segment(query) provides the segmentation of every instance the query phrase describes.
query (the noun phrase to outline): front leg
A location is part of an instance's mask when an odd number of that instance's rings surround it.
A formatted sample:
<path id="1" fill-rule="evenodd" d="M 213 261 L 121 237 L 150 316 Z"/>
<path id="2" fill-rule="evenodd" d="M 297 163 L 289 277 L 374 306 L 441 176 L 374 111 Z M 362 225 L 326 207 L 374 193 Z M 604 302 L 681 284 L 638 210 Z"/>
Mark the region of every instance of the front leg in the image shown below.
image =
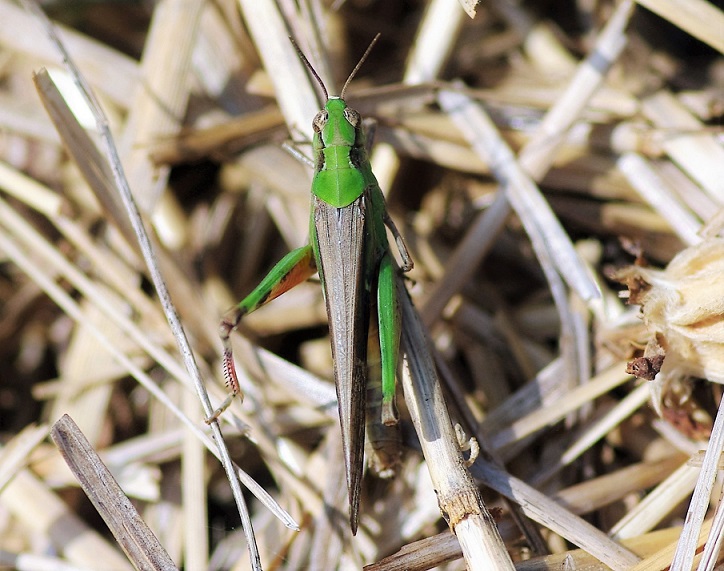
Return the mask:
<path id="1" fill-rule="evenodd" d="M 254 311 L 312 276 L 317 270 L 311 245 L 307 245 L 291 252 L 281 259 L 256 288 L 236 306 L 225 313 L 219 326 L 219 333 L 223 347 L 223 366 L 225 381 L 230 393 L 225 400 L 205 422 L 209 424 L 217 419 L 240 392 L 239 382 L 235 369 L 230 338 L 231 332 L 237 327 L 244 316 Z"/>

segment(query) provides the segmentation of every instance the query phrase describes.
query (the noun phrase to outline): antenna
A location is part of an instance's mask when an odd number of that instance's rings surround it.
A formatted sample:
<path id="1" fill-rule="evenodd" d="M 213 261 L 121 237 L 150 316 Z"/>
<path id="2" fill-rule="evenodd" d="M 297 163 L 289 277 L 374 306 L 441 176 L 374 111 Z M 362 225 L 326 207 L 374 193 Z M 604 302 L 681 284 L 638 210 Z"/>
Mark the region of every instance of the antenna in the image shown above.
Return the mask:
<path id="1" fill-rule="evenodd" d="M 373 39 L 362 56 L 357 64 L 350 74 L 345 83 L 339 95 L 340 99 L 344 99 L 344 94 L 348 85 L 354 77 L 361 67 L 365 61 L 379 38 L 381 34 L 379 32 Z"/>
<path id="2" fill-rule="evenodd" d="M 329 96 L 326 88 L 322 80 L 308 60 L 298 45 L 290 35 L 289 38 L 297 52 L 300 57 L 314 78 L 315 78 L 322 90 L 325 100 L 329 100 Z"/>

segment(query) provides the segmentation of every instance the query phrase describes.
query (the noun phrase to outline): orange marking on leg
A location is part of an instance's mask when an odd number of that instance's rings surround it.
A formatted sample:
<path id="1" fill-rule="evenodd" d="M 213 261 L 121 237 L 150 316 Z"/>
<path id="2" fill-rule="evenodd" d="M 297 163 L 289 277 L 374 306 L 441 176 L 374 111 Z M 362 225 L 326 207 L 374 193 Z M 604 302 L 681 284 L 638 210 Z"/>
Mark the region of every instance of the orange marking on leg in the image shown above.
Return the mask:
<path id="1" fill-rule="evenodd" d="M 265 299 L 265 303 L 272 300 L 293 288 L 295 286 L 312 276 L 317 270 L 311 249 L 308 254 L 303 258 L 286 274 L 282 277 L 277 285 L 270 290 L 269 296 Z"/>

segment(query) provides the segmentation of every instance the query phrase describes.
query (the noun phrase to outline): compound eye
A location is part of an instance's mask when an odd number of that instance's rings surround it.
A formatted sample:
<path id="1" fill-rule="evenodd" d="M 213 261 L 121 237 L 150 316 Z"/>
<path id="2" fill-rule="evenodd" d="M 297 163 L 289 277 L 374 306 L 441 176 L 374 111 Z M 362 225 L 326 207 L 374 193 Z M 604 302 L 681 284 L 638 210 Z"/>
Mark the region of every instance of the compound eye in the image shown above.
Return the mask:
<path id="1" fill-rule="evenodd" d="M 321 132 L 328 120 L 328 112 L 325 110 L 321 110 L 315 117 L 312 124 L 314 131 L 317 133 Z"/>
<path id="2" fill-rule="evenodd" d="M 361 122 L 361 117 L 359 113 L 355 110 L 350 108 L 345 108 L 343 113 L 348 122 L 355 128 L 357 128 Z"/>

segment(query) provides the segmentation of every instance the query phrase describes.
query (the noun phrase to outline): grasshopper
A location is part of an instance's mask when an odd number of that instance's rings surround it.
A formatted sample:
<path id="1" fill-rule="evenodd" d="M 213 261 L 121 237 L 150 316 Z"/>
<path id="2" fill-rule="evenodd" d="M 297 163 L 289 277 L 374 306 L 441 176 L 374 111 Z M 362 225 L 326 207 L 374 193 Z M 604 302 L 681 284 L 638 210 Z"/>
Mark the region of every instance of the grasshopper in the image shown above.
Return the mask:
<path id="1" fill-rule="evenodd" d="M 317 273 L 321 280 L 328 316 L 348 490 L 351 530 L 356 535 L 359 517 L 360 492 L 363 469 L 366 401 L 370 400 L 367 423 L 372 456 L 379 456 L 377 469 L 387 476 L 399 453 L 385 440 L 385 428 L 397 425 L 395 402 L 396 373 L 401 327 L 396 287 L 398 267 L 389 247 L 386 227 L 394 236 L 402 261 L 402 272 L 413 268 L 413 262 L 399 232 L 388 214 L 384 198 L 371 168 L 360 113 L 346 105 L 343 95 L 379 36 L 377 35 L 345 83 L 339 96 L 330 96 L 323 82 L 299 48 L 294 44 L 301 58 L 322 89 L 326 103 L 313 119 L 314 134 L 312 144 L 314 170 L 309 244 L 287 254 L 246 298 L 225 314 L 220 325 L 220 335 L 223 345 L 223 365 L 230 396 L 207 422 L 214 421 L 240 391 L 232 356 L 230 335 L 242 318 Z"/>

